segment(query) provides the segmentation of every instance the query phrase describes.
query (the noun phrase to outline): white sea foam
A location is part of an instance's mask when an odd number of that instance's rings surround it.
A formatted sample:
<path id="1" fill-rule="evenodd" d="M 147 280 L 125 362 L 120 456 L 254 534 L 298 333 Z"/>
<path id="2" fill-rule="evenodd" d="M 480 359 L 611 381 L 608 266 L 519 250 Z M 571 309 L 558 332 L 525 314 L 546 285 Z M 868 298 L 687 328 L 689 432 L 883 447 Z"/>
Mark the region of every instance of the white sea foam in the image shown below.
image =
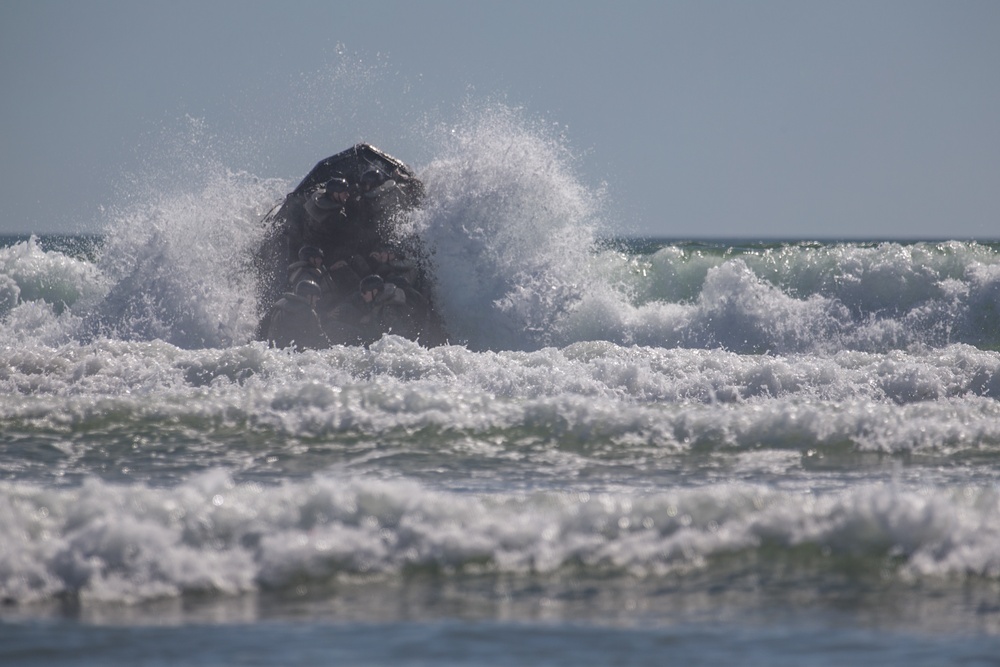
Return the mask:
<path id="1" fill-rule="evenodd" d="M 5 315 L 12 307 L 22 302 L 38 301 L 65 306 L 71 306 L 81 301 L 90 302 L 103 295 L 106 286 L 98 268 L 88 261 L 71 257 L 61 252 L 46 252 L 40 247 L 36 238 L 32 237 L 27 241 L 0 248 L 0 278 L 3 282 L 0 288 L 0 315 Z"/>
<path id="2" fill-rule="evenodd" d="M 425 427 L 477 438 L 496 431 L 519 443 L 522 429 L 557 440 L 569 438 L 586 450 L 606 444 L 653 447 L 659 456 L 696 447 L 752 449 L 761 446 L 799 449 L 850 445 L 859 451 L 956 453 L 967 450 L 989 452 L 1000 442 L 1000 357 L 962 344 L 943 349 L 881 354 L 845 351 L 825 358 L 812 355 L 741 355 L 721 350 L 625 347 L 603 341 L 526 352 L 473 352 L 457 345 L 429 349 L 389 336 L 368 349 L 344 347 L 304 354 L 273 350 L 260 343 L 220 349 L 185 350 L 165 342 L 102 340 L 87 344 L 69 343 L 55 349 L 39 342 L 0 347 L 0 389 L 8 398 L 0 404 L 0 420 L 40 432 L 86 432 L 108 422 L 107 411 L 115 413 L 119 428 L 145 431 L 155 425 L 196 423 L 212 431 L 235 423 L 249 432 L 278 432 L 292 438 L 354 433 L 383 438 Z"/>
<path id="3" fill-rule="evenodd" d="M 731 484 L 645 494 L 577 492 L 459 496 L 408 482 L 348 479 L 325 475 L 277 486 L 238 484 L 221 471 L 210 471 L 169 489 L 91 481 L 70 490 L 0 482 L 0 525 L 6 538 L 0 550 L 0 597 L 24 603 L 68 592 L 87 600 L 132 601 L 202 591 L 233 593 L 267 587 L 307 586 L 358 575 L 398 576 L 417 569 L 544 576 L 566 569 L 595 574 L 622 572 L 644 577 L 709 569 L 714 558 L 766 549 L 786 552 L 786 566 L 796 567 L 795 549 L 808 546 L 820 559 L 801 562 L 798 567 L 823 569 L 849 557 L 876 574 L 892 558 L 894 577 L 1000 576 L 1000 534 L 993 519 L 1000 505 L 995 489 L 970 485 L 954 491 L 916 492 L 887 483 L 814 496 L 753 485 Z"/>
<path id="4" fill-rule="evenodd" d="M 42 250 L 36 238 L 32 237 L 28 240 L 0 249 L 0 344 L 10 344 L 28 339 L 47 345 L 59 345 L 74 339 L 78 331 L 80 318 L 73 313 L 72 308 L 84 310 L 91 308 L 103 298 L 109 288 L 109 283 L 98 267 L 88 260 L 75 258 L 60 252 Z"/>

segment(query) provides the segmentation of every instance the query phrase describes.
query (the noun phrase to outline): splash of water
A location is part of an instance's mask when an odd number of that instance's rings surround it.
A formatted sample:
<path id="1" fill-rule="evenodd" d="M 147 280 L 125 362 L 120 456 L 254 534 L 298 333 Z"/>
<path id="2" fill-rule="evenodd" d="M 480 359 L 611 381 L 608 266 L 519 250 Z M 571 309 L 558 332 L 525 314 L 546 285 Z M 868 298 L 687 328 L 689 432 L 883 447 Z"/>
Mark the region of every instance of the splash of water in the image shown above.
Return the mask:
<path id="1" fill-rule="evenodd" d="M 223 346 L 249 340 L 256 322 L 256 277 L 252 267 L 253 253 L 264 230 L 258 221 L 287 186 L 278 179 L 267 180 L 229 169 L 215 154 L 215 138 L 207 133 L 203 122 L 192 118 L 186 131 L 170 140 L 165 150 L 173 157 L 148 165 L 146 173 L 130 177 L 122 204 L 108 212 L 102 251 L 96 264 L 110 287 L 101 303 L 83 313 L 82 340 L 97 336 L 128 340 L 163 340 L 184 348 Z"/>
<path id="2" fill-rule="evenodd" d="M 412 223 L 431 251 L 437 284 L 437 302 L 453 336 L 473 349 L 530 349 L 559 341 L 559 323 L 574 307 L 589 282 L 587 269 L 595 241 L 595 218 L 602 197 L 583 187 L 572 172 L 573 158 L 561 139 L 526 121 L 517 111 L 498 104 L 470 112 L 463 123 L 438 130 L 434 139 L 440 143 L 440 155 L 419 172 L 427 186 L 428 198 Z"/>

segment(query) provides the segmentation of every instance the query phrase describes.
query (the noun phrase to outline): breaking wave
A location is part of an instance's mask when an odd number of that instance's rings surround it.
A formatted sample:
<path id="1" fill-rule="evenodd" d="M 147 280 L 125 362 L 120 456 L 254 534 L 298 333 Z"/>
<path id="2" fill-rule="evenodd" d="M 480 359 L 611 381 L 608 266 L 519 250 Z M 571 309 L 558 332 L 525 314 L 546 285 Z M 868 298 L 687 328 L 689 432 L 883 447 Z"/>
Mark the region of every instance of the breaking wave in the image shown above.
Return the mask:
<path id="1" fill-rule="evenodd" d="M 210 471 L 170 489 L 89 481 L 74 489 L 41 488 L 33 485 L 1 483 L 0 527 L 8 538 L 0 555 L 0 598 L 24 603 L 70 595 L 89 602 L 130 602 L 204 592 L 234 594 L 258 590 L 320 587 L 360 577 L 398 578 L 448 572 L 451 576 L 596 577 L 619 575 L 649 579 L 679 576 L 697 581 L 738 576 L 745 569 L 780 572 L 789 581 L 851 568 L 860 581 L 882 582 L 931 577 L 1000 577 L 999 534 L 994 519 L 1000 505 L 995 489 L 969 486 L 953 491 L 916 492 L 881 484 L 804 500 L 800 493 L 747 484 L 729 484 L 641 495 L 572 492 L 460 496 L 401 481 L 360 481 L 327 476 L 270 487 L 252 483 L 237 484 L 223 472 Z"/>

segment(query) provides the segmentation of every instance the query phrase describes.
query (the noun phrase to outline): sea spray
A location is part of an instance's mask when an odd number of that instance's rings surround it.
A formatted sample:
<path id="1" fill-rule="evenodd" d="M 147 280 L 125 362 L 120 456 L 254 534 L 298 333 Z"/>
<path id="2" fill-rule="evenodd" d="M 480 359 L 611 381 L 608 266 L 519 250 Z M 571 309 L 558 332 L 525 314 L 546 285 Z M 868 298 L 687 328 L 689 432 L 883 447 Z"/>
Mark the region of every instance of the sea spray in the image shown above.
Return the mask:
<path id="1" fill-rule="evenodd" d="M 558 324 L 590 287 L 587 269 L 594 243 L 595 217 L 602 196 L 583 187 L 573 174 L 571 156 L 560 142 L 526 123 L 515 110 L 500 105 L 471 113 L 465 121 L 444 131 L 438 156 L 418 173 L 426 182 L 428 196 L 422 210 L 415 216 L 414 226 L 430 248 L 436 282 L 436 299 L 454 339 L 476 349 L 528 349 L 559 341 Z"/>
<path id="2" fill-rule="evenodd" d="M 104 233 L 105 243 L 98 265 L 112 286 L 103 302 L 87 314 L 83 337 L 110 336 L 126 340 L 165 340 L 181 347 L 215 347 L 249 340 L 257 321 L 257 276 L 253 266 L 254 254 L 265 228 L 259 223 L 267 206 L 285 186 L 280 182 L 262 180 L 244 173 L 234 173 L 216 166 L 208 169 L 201 189 L 186 194 L 150 193 L 149 200 L 126 209 L 111 219 Z"/>

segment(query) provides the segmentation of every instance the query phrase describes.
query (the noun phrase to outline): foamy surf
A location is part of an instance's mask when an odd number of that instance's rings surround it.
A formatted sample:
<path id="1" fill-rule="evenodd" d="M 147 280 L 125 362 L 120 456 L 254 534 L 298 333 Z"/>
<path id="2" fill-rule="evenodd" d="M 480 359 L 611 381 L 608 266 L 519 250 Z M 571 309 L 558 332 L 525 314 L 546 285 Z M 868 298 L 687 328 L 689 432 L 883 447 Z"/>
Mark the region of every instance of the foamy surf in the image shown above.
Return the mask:
<path id="1" fill-rule="evenodd" d="M 3 483 L 0 519 L 6 536 L 0 579 L 0 593 L 7 602 L 28 603 L 68 594 L 89 601 L 134 603 L 141 600 L 206 592 L 230 595 L 261 589 L 319 586 L 363 576 L 402 578 L 428 573 L 549 577 L 575 575 L 584 578 L 624 576 L 651 580 L 699 572 L 704 581 L 716 567 L 727 576 L 762 559 L 780 562 L 791 580 L 820 576 L 850 565 L 864 577 L 905 581 L 972 576 L 994 579 L 1000 576 L 1000 535 L 993 520 L 999 501 L 994 488 L 978 485 L 929 493 L 901 484 L 876 484 L 814 495 L 751 484 L 710 484 L 695 488 L 637 492 L 544 491 L 469 495 L 437 491 L 409 481 L 358 480 L 327 474 L 275 486 L 236 481 L 222 471 L 208 471 L 171 488 L 112 484 L 92 479 L 74 488 L 46 488 L 27 483 Z"/>

